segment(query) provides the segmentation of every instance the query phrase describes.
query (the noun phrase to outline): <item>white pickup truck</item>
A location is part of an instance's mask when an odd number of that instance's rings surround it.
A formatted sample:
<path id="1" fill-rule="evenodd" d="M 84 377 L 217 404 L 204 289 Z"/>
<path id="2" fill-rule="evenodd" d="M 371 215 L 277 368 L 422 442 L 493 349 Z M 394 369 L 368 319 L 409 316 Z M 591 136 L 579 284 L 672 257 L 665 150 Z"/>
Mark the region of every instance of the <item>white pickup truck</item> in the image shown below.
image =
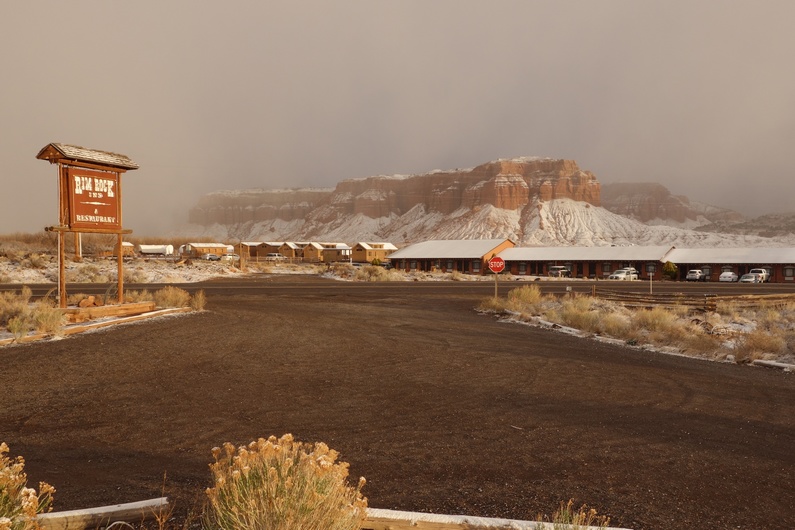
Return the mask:
<path id="1" fill-rule="evenodd" d="M 749 274 L 755 274 L 759 276 L 760 282 L 765 283 L 770 281 L 770 276 L 767 270 L 762 268 L 754 268 L 749 271 Z"/>

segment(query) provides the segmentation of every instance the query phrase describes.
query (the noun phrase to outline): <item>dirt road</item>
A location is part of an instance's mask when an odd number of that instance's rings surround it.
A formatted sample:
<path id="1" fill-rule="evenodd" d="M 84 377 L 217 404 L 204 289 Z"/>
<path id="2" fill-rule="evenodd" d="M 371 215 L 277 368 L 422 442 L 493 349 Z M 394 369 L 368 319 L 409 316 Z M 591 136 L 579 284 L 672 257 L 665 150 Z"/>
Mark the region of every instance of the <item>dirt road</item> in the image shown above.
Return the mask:
<path id="1" fill-rule="evenodd" d="M 200 501 L 209 480 L 210 449 L 226 441 L 242 444 L 261 436 L 290 432 L 302 441 L 325 441 L 351 463 L 351 476 L 369 479 L 364 491 L 375 508 L 530 519 L 570 498 L 611 516 L 613 525 L 641 529 L 740 528 L 795 528 L 795 375 L 775 370 L 708 362 L 618 347 L 516 324 L 506 324 L 472 310 L 491 286 L 452 282 L 441 284 L 353 284 L 308 277 L 264 276 L 250 281 L 209 284 L 207 312 L 169 317 L 59 340 L 0 349 L 0 438 L 25 457 L 30 481 L 46 480 L 57 488 L 56 509 L 62 510 L 169 496 L 183 513 Z"/>

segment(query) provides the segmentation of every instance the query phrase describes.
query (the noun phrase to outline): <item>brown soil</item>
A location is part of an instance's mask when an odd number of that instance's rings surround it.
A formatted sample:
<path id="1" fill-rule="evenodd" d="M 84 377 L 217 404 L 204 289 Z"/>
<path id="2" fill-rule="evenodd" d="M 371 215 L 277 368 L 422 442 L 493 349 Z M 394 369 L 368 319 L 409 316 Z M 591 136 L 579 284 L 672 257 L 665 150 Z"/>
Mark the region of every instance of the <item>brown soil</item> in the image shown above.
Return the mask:
<path id="1" fill-rule="evenodd" d="M 626 348 L 496 320 L 472 309 L 493 287 L 487 284 L 455 283 L 352 284 L 309 277 L 263 276 L 255 280 L 206 283 L 207 311 L 115 327 L 110 330 L 0 349 L 0 438 L 25 459 L 30 482 L 46 481 L 56 486 L 56 510 L 66 510 L 169 496 L 182 514 L 198 504 L 209 481 L 210 448 L 226 441 L 237 443 L 289 432 L 302 441 L 325 441 L 351 463 L 351 476 L 365 475 L 370 506 L 378 508 L 531 520 L 571 498 L 612 517 L 612 525 L 640 529 L 741 528 L 795 528 L 795 375 L 777 370 L 715 363 Z"/>

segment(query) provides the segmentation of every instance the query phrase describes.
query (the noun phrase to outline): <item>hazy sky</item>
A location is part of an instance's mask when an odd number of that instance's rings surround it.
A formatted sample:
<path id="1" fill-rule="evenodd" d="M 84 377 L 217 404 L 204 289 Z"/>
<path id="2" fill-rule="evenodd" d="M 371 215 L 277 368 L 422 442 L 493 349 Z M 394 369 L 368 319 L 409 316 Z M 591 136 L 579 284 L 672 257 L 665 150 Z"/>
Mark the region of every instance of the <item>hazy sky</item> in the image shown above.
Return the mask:
<path id="1" fill-rule="evenodd" d="M 124 226 L 138 235 L 156 235 L 186 221 L 188 210 L 202 194 L 220 189 L 306 187 L 333 187 L 340 179 L 469 167 L 499 158 L 534 156 L 573 159 L 603 182 L 660 181 L 674 193 L 751 214 L 795 210 L 795 175 L 791 167 L 795 138 L 795 1 L 653 1 L 314 0 L 199 2 L 192 0 L 83 1 L 32 0 L 5 4 L 0 22 L 0 185 L 0 233 L 39 231 L 57 220 L 57 169 L 34 156 L 48 143 L 59 142 L 126 154 L 141 167 L 122 176 Z"/>

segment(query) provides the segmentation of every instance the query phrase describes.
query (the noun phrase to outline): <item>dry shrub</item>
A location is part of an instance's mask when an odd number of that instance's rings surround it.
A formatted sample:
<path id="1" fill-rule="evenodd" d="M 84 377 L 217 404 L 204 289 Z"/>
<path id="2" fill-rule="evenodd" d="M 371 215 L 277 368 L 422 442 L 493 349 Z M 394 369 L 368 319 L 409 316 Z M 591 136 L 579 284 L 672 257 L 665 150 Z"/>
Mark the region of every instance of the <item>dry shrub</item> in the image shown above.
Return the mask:
<path id="1" fill-rule="evenodd" d="M 36 530 L 40 528 L 35 518 L 37 514 L 51 510 L 52 496 L 55 490 L 52 486 L 43 482 L 39 483 L 39 492 L 27 486 L 27 477 L 24 471 L 24 457 L 18 456 L 12 459 L 8 457 L 9 447 L 5 442 L 0 442 L 0 530 Z"/>
<path id="2" fill-rule="evenodd" d="M 591 309 L 591 298 L 583 296 L 574 296 L 576 297 L 563 299 L 558 313 L 561 324 L 588 332 L 596 332 L 600 331 L 600 323 L 601 317 L 600 313 Z"/>
<path id="3" fill-rule="evenodd" d="M 623 315 L 612 312 L 600 315 L 599 330 L 602 334 L 612 337 L 622 339 L 637 338 L 635 333 L 632 333 L 633 329 L 629 318 Z"/>
<path id="4" fill-rule="evenodd" d="M 488 311 L 500 313 L 505 313 L 508 309 L 508 303 L 505 299 L 497 297 L 489 297 L 481 300 L 477 307 L 477 310 L 482 311 Z"/>
<path id="5" fill-rule="evenodd" d="M 784 353 L 787 347 L 787 343 L 782 333 L 776 333 L 758 328 L 745 334 L 736 342 L 735 351 L 735 357 L 738 362 L 749 362 L 753 360 L 763 358 L 767 354 L 778 355 Z"/>
<path id="6" fill-rule="evenodd" d="M 537 285 L 525 285 L 511 290 L 507 294 L 509 305 L 516 307 L 518 309 L 523 309 L 537 305 L 543 298 L 540 289 Z"/>
<path id="7" fill-rule="evenodd" d="M 153 293 L 153 300 L 157 307 L 166 308 L 177 308 L 190 306 L 190 294 L 185 290 L 172 286 L 167 286 Z"/>
<path id="8" fill-rule="evenodd" d="M 464 275 L 458 271 L 454 270 L 450 273 L 450 277 L 451 281 L 463 281 L 464 279 Z"/>
<path id="9" fill-rule="evenodd" d="M 773 330 L 781 327 L 784 322 L 781 312 L 772 308 L 764 308 L 757 312 L 756 323 L 757 321 L 757 329 Z"/>
<path id="10" fill-rule="evenodd" d="M 681 345 L 686 351 L 693 352 L 705 357 L 714 357 L 718 356 L 723 344 L 722 340 L 719 336 L 706 333 L 702 330 L 698 329 L 692 329 L 692 332 L 686 335 L 683 339 Z"/>
<path id="11" fill-rule="evenodd" d="M 365 266 L 355 271 L 355 280 L 374 282 L 402 281 L 406 278 L 400 273 L 392 270 L 388 270 L 383 267 L 375 265 L 368 265 L 370 266 Z"/>
<path id="12" fill-rule="evenodd" d="M 86 263 L 81 265 L 74 270 L 66 270 L 66 281 L 72 283 L 110 283 L 111 278 L 105 273 L 95 264 Z"/>
<path id="13" fill-rule="evenodd" d="M 124 298 L 126 303 L 134 303 L 141 302 L 154 301 L 154 297 L 152 293 L 146 289 L 138 291 L 139 290 L 124 290 Z"/>
<path id="14" fill-rule="evenodd" d="M 32 328 L 31 320 L 29 314 L 24 314 L 13 317 L 8 321 L 7 326 L 8 331 L 13 335 L 15 341 L 18 341 L 29 333 Z"/>
<path id="15" fill-rule="evenodd" d="M 195 311 L 201 311 L 205 309 L 206 303 L 206 296 L 204 290 L 199 290 L 193 294 L 190 300 L 190 307 Z"/>
<path id="16" fill-rule="evenodd" d="M 573 500 L 570 500 L 566 503 L 561 502 L 558 510 L 553 513 L 552 520 L 552 528 L 555 530 L 561 530 L 565 529 L 569 530 L 606 529 L 610 523 L 610 518 L 605 516 L 600 516 L 594 508 L 588 508 L 585 504 L 576 510 L 573 507 Z M 536 524 L 536 530 L 544 530 L 550 527 L 543 522 L 544 517 L 540 514 L 538 518 L 540 522 Z"/>
<path id="17" fill-rule="evenodd" d="M 336 263 L 331 267 L 331 271 L 333 275 L 344 279 L 355 279 L 357 271 L 356 268 L 349 264 L 345 263 Z"/>
<path id="18" fill-rule="evenodd" d="M 128 267 L 124 269 L 123 275 L 123 279 L 125 283 L 145 283 L 148 281 L 148 277 L 146 273 L 139 267 L 134 268 L 136 269 L 131 269 Z"/>
<path id="19" fill-rule="evenodd" d="M 663 308 L 656 307 L 652 309 L 642 309 L 635 312 L 632 318 L 632 322 L 634 326 L 653 332 L 657 331 L 666 332 L 671 330 L 679 325 L 675 315 L 669 311 Z"/>
<path id="20" fill-rule="evenodd" d="M 0 325 L 7 325 L 10 320 L 16 317 L 24 316 L 28 312 L 30 300 L 32 293 L 31 289 L 24 285 L 19 293 L 8 291 L 0 292 Z"/>
<path id="21" fill-rule="evenodd" d="M 65 325 L 66 315 L 58 308 L 51 305 L 46 302 L 38 302 L 32 311 L 33 326 L 36 331 L 40 333 L 45 333 L 57 335 L 61 334 Z"/>
<path id="22" fill-rule="evenodd" d="M 365 480 L 360 478 L 357 488 L 347 486 L 348 464 L 336 461 L 339 454 L 322 443 L 307 444 L 294 441 L 292 435 L 287 434 L 278 439 L 272 436 L 268 440 L 262 439 L 237 448 L 230 443 L 212 450 L 216 462 L 210 465 L 214 485 L 206 490 L 209 502 L 205 514 L 205 528 L 224 530 L 255 529 L 282 530 L 304 529 L 353 530 L 359 529 L 366 516 L 366 499 L 360 494 Z"/>

